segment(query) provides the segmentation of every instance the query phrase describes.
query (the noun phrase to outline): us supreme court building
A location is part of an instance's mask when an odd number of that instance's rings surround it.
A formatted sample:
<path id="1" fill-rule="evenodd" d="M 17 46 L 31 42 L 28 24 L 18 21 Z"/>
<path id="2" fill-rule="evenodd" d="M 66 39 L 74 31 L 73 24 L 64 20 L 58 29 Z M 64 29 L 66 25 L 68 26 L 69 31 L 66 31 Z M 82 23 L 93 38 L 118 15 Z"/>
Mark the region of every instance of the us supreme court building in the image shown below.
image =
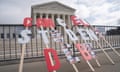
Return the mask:
<path id="1" fill-rule="evenodd" d="M 57 24 L 55 19 L 58 17 L 63 19 L 66 23 L 70 25 L 71 24 L 70 17 L 70 16 L 74 14 L 75 10 L 75 9 L 72 8 L 63 4 L 56 1 L 51 2 L 46 3 L 42 4 L 34 5 L 31 7 L 31 16 L 33 19 L 35 25 L 36 23 L 35 24 L 36 18 L 52 18 L 52 20 L 53 20 L 55 24 Z"/>

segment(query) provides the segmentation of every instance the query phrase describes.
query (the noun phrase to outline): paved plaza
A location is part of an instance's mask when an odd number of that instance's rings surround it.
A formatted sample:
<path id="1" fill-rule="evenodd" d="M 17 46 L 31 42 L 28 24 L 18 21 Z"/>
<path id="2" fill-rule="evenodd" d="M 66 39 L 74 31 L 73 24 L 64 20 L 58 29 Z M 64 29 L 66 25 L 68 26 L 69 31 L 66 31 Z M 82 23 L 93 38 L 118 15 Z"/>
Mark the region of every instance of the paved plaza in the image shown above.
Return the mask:
<path id="1" fill-rule="evenodd" d="M 102 53 L 104 52 L 97 53 L 97 56 L 99 61 L 101 65 L 101 67 L 98 67 L 95 61 L 94 60 L 90 61 L 94 68 L 95 68 L 95 72 L 120 72 L 120 57 L 116 55 L 113 51 L 109 51 L 108 53 L 111 57 L 115 63 L 115 65 L 111 65 L 113 64 L 109 61 L 108 60 L 104 54 Z M 25 63 L 24 64 L 23 72 L 47 72 L 47 69 L 45 61 L 37 60 L 37 63 L 36 61 Z M 65 58 L 60 58 L 61 66 L 61 68 L 56 72 L 75 72 L 73 68 L 72 69 L 72 65 L 67 62 Z M 18 70 L 19 64 L 11 64 L 9 65 L 1 65 L 0 68 L 0 72 L 18 72 Z M 86 62 L 80 57 L 81 58 L 81 62 L 76 64 L 76 65 L 79 70 L 79 72 L 92 72 Z M 118 50 L 119 52 L 120 54 L 120 50 Z"/>

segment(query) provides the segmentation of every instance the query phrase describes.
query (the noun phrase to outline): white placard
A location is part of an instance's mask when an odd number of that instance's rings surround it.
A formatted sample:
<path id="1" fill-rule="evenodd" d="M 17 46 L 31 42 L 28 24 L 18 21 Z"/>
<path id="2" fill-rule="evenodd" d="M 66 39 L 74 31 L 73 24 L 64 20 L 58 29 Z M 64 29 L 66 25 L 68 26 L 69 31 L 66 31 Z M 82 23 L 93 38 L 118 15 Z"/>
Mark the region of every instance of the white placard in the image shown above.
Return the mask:
<path id="1" fill-rule="evenodd" d="M 94 30 L 88 29 L 86 29 L 86 32 L 90 35 L 88 36 L 92 39 L 90 40 L 100 40 L 98 38 L 93 31 Z"/>
<path id="2" fill-rule="evenodd" d="M 83 40 L 90 40 L 89 36 L 86 31 L 85 29 L 81 29 L 77 28 L 77 30 Z"/>
<path id="3" fill-rule="evenodd" d="M 30 41 L 30 37 L 29 34 L 33 34 L 31 32 L 31 30 L 25 29 L 26 30 L 22 30 L 20 34 L 21 36 L 21 38 L 18 38 L 18 43 L 23 44 L 25 44 L 29 42 Z"/>
<path id="4" fill-rule="evenodd" d="M 44 42 L 46 45 L 49 44 L 49 41 L 47 36 L 48 32 L 49 31 L 41 30 L 37 30 L 38 34 L 41 34 Z"/>
<path id="5" fill-rule="evenodd" d="M 66 26 L 65 22 L 63 22 L 65 21 L 59 18 L 55 19 L 57 20 L 58 24 L 64 27 Z"/>
<path id="6" fill-rule="evenodd" d="M 77 37 L 74 33 L 74 32 L 69 29 L 67 29 L 65 30 L 67 34 L 72 41 L 75 41 L 79 39 Z"/>

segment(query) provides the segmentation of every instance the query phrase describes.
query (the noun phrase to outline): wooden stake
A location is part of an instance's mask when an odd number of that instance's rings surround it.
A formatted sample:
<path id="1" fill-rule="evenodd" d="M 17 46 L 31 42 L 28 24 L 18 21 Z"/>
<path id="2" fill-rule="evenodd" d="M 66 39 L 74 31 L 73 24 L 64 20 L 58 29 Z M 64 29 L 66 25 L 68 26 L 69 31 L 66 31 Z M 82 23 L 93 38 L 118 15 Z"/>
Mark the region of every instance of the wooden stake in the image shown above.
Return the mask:
<path id="1" fill-rule="evenodd" d="M 98 60 L 96 59 L 98 58 L 95 58 L 96 64 L 97 62 L 98 67 L 102 67 L 101 66 Z"/>
<path id="2" fill-rule="evenodd" d="M 110 43 L 103 37 L 102 36 L 103 39 L 110 47 L 119 57 L 120 55 L 120 53 L 114 49 Z"/>
<path id="3" fill-rule="evenodd" d="M 94 69 L 88 60 L 86 61 L 90 68 L 93 72 L 96 71 Z"/>
<path id="4" fill-rule="evenodd" d="M 79 72 L 75 64 L 72 64 L 73 68 L 74 68 L 75 72 Z"/>
<path id="5" fill-rule="evenodd" d="M 26 44 L 22 44 L 22 50 L 20 63 L 19 68 L 19 72 L 23 72 L 23 66 L 24 58 L 24 54 L 26 46 Z"/>
<path id="6" fill-rule="evenodd" d="M 106 56 L 111 63 L 114 64 L 115 64 L 113 60 L 111 58 L 105 51 L 102 47 L 98 42 L 97 40 L 96 42 L 97 44 Z"/>

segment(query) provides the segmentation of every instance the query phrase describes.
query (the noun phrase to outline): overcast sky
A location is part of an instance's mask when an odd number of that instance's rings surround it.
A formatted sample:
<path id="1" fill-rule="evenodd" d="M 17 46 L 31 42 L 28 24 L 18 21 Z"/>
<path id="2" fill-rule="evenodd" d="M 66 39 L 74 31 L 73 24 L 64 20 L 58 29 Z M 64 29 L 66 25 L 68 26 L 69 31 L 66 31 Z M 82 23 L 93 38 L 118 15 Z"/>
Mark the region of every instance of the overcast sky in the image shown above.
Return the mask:
<path id="1" fill-rule="evenodd" d="M 23 22 L 23 18 L 26 17 L 30 17 L 31 5 L 38 4 L 50 1 L 58 1 L 64 4 L 74 8 L 77 9 L 76 14 L 80 16 L 81 18 L 86 19 L 92 24 L 103 25 L 107 25 L 111 24 L 112 25 L 117 24 L 119 19 L 120 19 L 120 0 L 6 0 L 0 0 L 0 24 L 22 24 Z M 78 2 L 78 1 L 79 1 L 79 5 Z"/>

